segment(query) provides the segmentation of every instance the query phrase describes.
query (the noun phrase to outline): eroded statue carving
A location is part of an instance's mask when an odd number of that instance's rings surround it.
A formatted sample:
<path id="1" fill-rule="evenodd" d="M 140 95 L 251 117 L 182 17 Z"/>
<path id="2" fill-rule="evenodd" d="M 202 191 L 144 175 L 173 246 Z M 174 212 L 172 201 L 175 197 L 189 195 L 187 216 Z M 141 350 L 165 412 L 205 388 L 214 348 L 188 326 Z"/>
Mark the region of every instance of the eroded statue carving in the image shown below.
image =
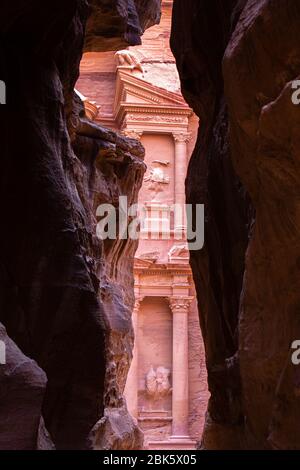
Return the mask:
<path id="1" fill-rule="evenodd" d="M 166 175 L 163 169 L 159 167 L 155 168 L 151 167 L 149 173 L 144 179 L 145 183 L 149 183 L 148 188 L 153 193 L 152 197 L 152 201 L 156 201 L 157 196 L 158 197 L 159 193 L 163 192 L 164 190 L 165 185 L 169 184 L 170 182 L 170 176 Z"/>
<path id="2" fill-rule="evenodd" d="M 175 259 L 181 258 L 182 259 L 188 259 L 189 257 L 189 251 L 187 243 L 183 243 L 185 244 L 175 245 L 170 249 L 170 250 L 168 254 L 170 260 Z"/>
<path id="3" fill-rule="evenodd" d="M 129 67 L 132 71 L 136 70 L 142 72 L 140 73 L 144 74 L 144 70 L 140 62 L 133 53 L 129 50 L 119 50 L 121 51 L 116 52 L 115 56 L 117 61 L 117 65 L 120 66 L 125 66 Z"/>
<path id="4" fill-rule="evenodd" d="M 149 396 L 154 399 L 158 399 L 162 398 L 166 396 L 171 392 L 170 375 L 170 370 L 162 366 L 158 367 L 155 371 L 152 365 L 146 377 L 146 389 Z"/>
<path id="5" fill-rule="evenodd" d="M 151 168 L 150 171 L 149 175 L 144 178 L 145 183 L 146 182 L 150 182 L 164 184 L 169 184 L 170 180 L 169 176 L 165 175 L 164 171 L 160 168 Z"/>
<path id="6" fill-rule="evenodd" d="M 152 252 L 150 252 L 144 253 L 139 255 L 139 258 L 143 260 L 152 261 L 154 262 L 158 260 L 160 256 L 160 252 L 156 251 Z"/>

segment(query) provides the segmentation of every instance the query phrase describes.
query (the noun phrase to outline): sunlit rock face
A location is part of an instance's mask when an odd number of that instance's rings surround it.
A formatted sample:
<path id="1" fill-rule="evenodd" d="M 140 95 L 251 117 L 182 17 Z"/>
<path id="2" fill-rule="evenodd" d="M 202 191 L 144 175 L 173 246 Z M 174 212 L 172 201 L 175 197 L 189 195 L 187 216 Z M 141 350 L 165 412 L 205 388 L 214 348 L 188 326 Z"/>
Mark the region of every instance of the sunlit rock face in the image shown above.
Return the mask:
<path id="1" fill-rule="evenodd" d="M 296 0 L 281 1 L 233 0 L 220 5 L 218 1 L 207 0 L 182 2 L 175 0 L 174 9 L 172 46 L 176 56 L 184 94 L 201 119 L 199 138 L 190 166 L 186 184 L 187 201 L 206 204 L 206 244 L 201 253 L 191 253 L 191 261 L 199 297 L 201 323 L 205 342 L 209 384 L 212 395 L 202 445 L 210 449 L 232 448 L 285 449 L 300 448 L 298 426 L 300 414 L 299 395 L 299 368 L 291 364 L 291 342 L 300 338 L 299 307 L 300 300 L 299 287 L 299 141 L 297 130 L 299 126 L 300 108 L 292 103 L 292 82 L 300 75 L 300 48 L 299 44 L 300 6 Z"/>
<path id="2" fill-rule="evenodd" d="M 132 260 L 136 247 L 135 242 L 118 241 L 105 245 L 96 237 L 96 208 L 102 201 L 117 204 L 119 194 L 128 195 L 131 203 L 135 202 L 145 169 L 143 161 L 144 150 L 137 142 L 92 125 L 86 118 L 81 102 L 73 95 L 85 38 L 85 27 L 87 19 L 95 30 L 87 32 L 86 49 L 93 43 L 93 33 L 101 42 L 103 16 L 103 28 L 112 21 L 112 16 L 118 20 L 114 29 L 108 28 L 104 35 L 109 39 L 104 48 L 120 44 L 124 47 L 139 42 L 143 29 L 159 18 L 159 2 L 118 1 L 114 2 L 94 1 L 92 7 L 86 0 L 41 2 L 37 0 L 11 2 L 4 0 L 0 6 L 0 77 L 7 85 L 7 105 L 1 114 L 1 158 L 0 206 L 5 227 L 0 234 L 2 253 L 0 264 L 0 320 L 5 326 L 10 337 L 27 357 L 35 360 L 42 371 L 35 366 L 27 379 L 35 381 L 37 373 L 47 374 L 48 383 L 44 374 L 36 391 L 38 399 L 34 405 L 24 398 L 34 383 L 26 383 L 23 402 L 24 414 L 34 411 L 29 439 L 12 438 L 7 448 L 35 448 L 43 445 L 42 420 L 35 417 L 43 400 L 42 417 L 57 449 L 88 449 L 95 445 L 95 425 L 104 416 L 104 409 L 114 408 L 114 417 L 120 407 L 119 424 L 128 419 L 122 396 L 132 348 L 132 333 L 130 310 L 133 299 Z M 129 426 L 127 447 L 140 445 L 141 439 L 132 422 Z M 11 397 L 1 400 L 0 421 L 6 406 Z M 37 444 L 31 437 L 40 435 Z M 15 387 L 24 387 L 20 380 Z M 130 431 L 134 437 L 130 442 Z"/>

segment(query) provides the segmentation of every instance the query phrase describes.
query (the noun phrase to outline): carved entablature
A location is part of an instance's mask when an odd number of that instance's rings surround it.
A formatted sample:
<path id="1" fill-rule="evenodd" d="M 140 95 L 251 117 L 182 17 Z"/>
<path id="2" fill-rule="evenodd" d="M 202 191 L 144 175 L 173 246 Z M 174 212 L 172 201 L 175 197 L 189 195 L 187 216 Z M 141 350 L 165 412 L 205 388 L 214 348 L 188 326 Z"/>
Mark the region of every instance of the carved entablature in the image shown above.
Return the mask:
<path id="1" fill-rule="evenodd" d="M 136 281 L 135 288 L 135 294 L 137 298 L 144 297 L 160 297 L 165 299 L 170 305 L 170 299 L 174 299 L 174 308 L 182 303 L 182 301 L 185 306 L 188 302 L 192 302 L 195 298 L 190 296 L 194 293 L 191 269 L 189 264 L 174 265 L 170 264 L 165 265 L 160 263 L 152 262 L 147 260 L 135 259 L 135 277 Z"/>
<path id="2" fill-rule="evenodd" d="M 144 123 L 158 123 L 162 124 L 166 123 L 168 124 L 172 123 L 188 125 L 188 118 L 186 115 L 180 116 L 172 115 L 171 113 L 167 114 L 162 113 L 158 115 L 152 113 L 152 109 L 148 114 L 146 114 L 147 110 L 145 109 L 143 114 L 137 112 L 136 114 L 132 113 L 126 115 L 125 122 L 128 123 L 136 122 L 139 123 L 143 122 Z M 174 134 L 174 139 L 177 135 L 179 139 L 183 134 Z"/>
<path id="3" fill-rule="evenodd" d="M 171 134 L 174 127 L 187 128 L 189 123 L 189 117 L 185 114 L 181 115 L 169 113 L 166 113 L 166 109 L 162 110 L 160 114 L 153 114 L 153 109 L 143 109 L 141 114 L 141 110 L 137 108 L 133 109 L 131 108 L 129 113 L 125 114 L 122 124 L 123 128 L 130 129 L 133 127 L 143 128 L 145 131 L 152 132 L 164 131 Z M 161 110 L 157 110 L 158 113 Z"/>

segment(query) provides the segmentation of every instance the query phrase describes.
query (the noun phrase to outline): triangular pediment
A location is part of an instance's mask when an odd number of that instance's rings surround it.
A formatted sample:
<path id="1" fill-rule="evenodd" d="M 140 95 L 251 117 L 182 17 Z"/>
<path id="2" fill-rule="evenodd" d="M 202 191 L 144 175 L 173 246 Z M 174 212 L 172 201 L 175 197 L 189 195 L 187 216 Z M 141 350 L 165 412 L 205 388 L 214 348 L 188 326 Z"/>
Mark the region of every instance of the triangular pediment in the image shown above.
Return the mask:
<path id="1" fill-rule="evenodd" d="M 188 108 L 188 106 L 181 95 L 156 86 L 126 71 L 118 70 L 117 73 L 117 84 L 115 110 L 122 104 L 152 105 L 156 106 L 179 107 Z"/>

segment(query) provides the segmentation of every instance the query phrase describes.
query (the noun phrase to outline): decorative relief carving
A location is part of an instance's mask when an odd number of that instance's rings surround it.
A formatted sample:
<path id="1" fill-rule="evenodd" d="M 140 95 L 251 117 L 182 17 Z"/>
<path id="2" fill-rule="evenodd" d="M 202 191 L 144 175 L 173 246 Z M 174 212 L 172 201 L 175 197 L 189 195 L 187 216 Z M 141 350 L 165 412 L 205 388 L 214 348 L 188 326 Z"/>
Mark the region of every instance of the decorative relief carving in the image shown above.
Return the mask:
<path id="1" fill-rule="evenodd" d="M 144 253 L 140 255 L 139 254 L 139 258 L 143 260 L 148 260 L 154 262 L 158 260 L 160 256 L 160 252 L 156 251 L 152 252 Z"/>
<path id="2" fill-rule="evenodd" d="M 166 122 L 166 123 L 187 124 L 188 122 L 188 118 L 184 117 L 172 116 L 167 116 L 163 114 L 156 115 L 150 114 L 127 114 L 126 118 L 128 121 L 143 122 L 163 123 Z M 180 134 L 175 134 L 178 135 Z"/>
<path id="3" fill-rule="evenodd" d="M 148 188 L 152 193 L 152 202 L 156 201 L 157 197 L 158 197 L 159 193 L 164 191 L 164 186 L 170 184 L 170 178 L 165 172 L 161 166 L 168 166 L 170 162 L 165 162 L 156 160 L 151 163 L 154 165 L 159 165 L 155 167 L 150 167 L 150 171 L 148 175 L 144 178 L 144 182 L 149 183 Z"/>
<path id="4" fill-rule="evenodd" d="M 170 182 L 170 177 L 166 175 L 164 171 L 160 168 L 151 168 L 150 171 L 149 175 L 144 178 L 145 183 L 146 182 L 149 182 L 163 184 L 169 184 Z"/>
<path id="5" fill-rule="evenodd" d="M 179 245 L 174 245 L 170 250 L 168 254 L 169 260 L 176 259 L 189 259 L 189 251 L 187 243 Z"/>
<path id="6" fill-rule="evenodd" d="M 154 287 L 157 286 L 169 286 L 171 287 L 172 278 L 169 276 L 164 274 L 165 272 L 164 270 L 160 271 L 161 270 L 157 270 L 153 275 L 151 271 L 144 271 L 143 270 L 143 274 L 146 272 L 146 276 L 141 278 L 141 285 L 146 288 L 150 286 Z"/>
<path id="7" fill-rule="evenodd" d="M 127 87 L 126 89 L 128 93 L 132 93 L 133 95 L 138 96 L 147 100 L 149 100 L 159 105 L 160 104 L 170 104 L 168 103 L 163 103 L 163 101 L 152 94 L 150 93 L 145 92 L 147 91 L 141 92 L 142 91 L 135 89 L 137 88 L 132 88 L 128 86 Z"/>
<path id="8" fill-rule="evenodd" d="M 171 386 L 169 378 L 170 378 L 170 370 L 165 368 L 161 366 L 154 370 L 152 365 L 146 377 L 146 390 L 148 395 L 153 399 L 159 399 L 164 397 L 168 395 L 171 391 Z"/>
<path id="9" fill-rule="evenodd" d="M 192 135 L 191 133 L 175 133 L 173 134 L 175 142 L 184 143 L 186 143 L 190 142 Z"/>
<path id="10" fill-rule="evenodd" d="M 177 311 L 181 311 L 188 312 L 190 308 L 191 303 L 193 299 L 194 298 L 186 297 L 172 297 L 169 301 L 170 309 L 171 307 L 172 312 Z"/>

